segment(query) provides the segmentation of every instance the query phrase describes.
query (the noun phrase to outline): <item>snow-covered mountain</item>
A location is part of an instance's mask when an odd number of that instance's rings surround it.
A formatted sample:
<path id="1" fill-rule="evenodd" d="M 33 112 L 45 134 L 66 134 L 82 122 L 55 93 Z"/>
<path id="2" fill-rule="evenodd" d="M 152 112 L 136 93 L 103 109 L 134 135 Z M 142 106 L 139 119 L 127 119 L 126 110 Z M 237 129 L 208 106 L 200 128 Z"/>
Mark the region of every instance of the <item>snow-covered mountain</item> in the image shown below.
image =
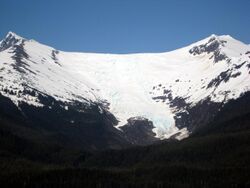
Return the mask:
<path id="1" fill-rule="evenodd" d="M 21 103 L 38 108 L 47 107 L 53 109 L 53 103 L 44 103 L 42 98 L 50 97 L 59 102 L 61 107 L 66 111 L 77 103 L 83 104 L 84 108 L 77 108 L 79 112 L 84 111 L 92 106 L 97 105 L 100 114 L 107 112 L 111 113 L 117 121 L 114 125 L 117 131 L 124 135 L 133 144 L 133 139 L 140 138 L 139 133 L 143 130 L 147 136 L 163 139 L 173 137 L 180 139 L 184 138 L 193 132 L 196 125 L 200 121 L 194 121 L 195 115 L 200 118 L 204 116 L 207 122 L 230 100 L 237 99 L 250 90 L 250 46 L 234 39 L 228 35 L 218 36 L 214 35 L 183 48 L 164 53 L 152 53 L 130 54 L 123 55 L 115 54 L 79 53 L 60 51 L 35 41 L 23 38 L 10 31 L 0 43 L 0 94 L 9 99 L 22 111 Z M 203 105 L 202 110 L 197 111 L 191 110 L 199 105 Z M 76 120 L 71 116 L 69 120 L 73 127 Z M 139 131 L 136 122 L 146 122 L 146 126 L 139 125 Z"/>

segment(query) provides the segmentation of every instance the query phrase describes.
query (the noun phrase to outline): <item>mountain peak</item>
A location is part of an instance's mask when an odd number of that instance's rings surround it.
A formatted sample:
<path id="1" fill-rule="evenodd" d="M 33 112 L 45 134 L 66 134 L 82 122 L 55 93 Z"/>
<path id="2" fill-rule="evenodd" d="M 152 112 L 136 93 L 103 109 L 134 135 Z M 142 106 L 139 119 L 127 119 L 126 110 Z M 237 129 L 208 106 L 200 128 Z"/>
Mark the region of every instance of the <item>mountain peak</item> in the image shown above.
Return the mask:
<path id="1" fill-rule="evenodd" d="M 232 39 L 234 38 L 230 35 L 220 35 L 212 34 L 208 37 L 207 38 L 207 39 L 211 38 L 222 39 Z"/>
<path id="2" fill-rule="evenodd" d="M 244 43 L 242 42 L 237 39 L 236 39 L 230 35 L 217 35 L 213 34 L 211 35 L 205 39 L 199 42 L 204 43 L 211 41 L 209 42 L 214 41 L 216 41 L 220 43 L 229 43 L 227 42 L 231 43 L 229 42 L 238 43 Z"/>
<path id="3" fill-rule="evenodd" d="M 208 54 L 210 55 L 210 59 L 213 59 L 215 64 L 216 63 L 219 62 L 219 61 L 227 59 L 227 55 L 225 54 L 224 49 L 226 48 L 226 44 L 231 41 L 237 41 L 228 35 L 222 35 L 220 36 L 213 34 L 208 37 L 192 45 L 190 51 L 189 49 L 189 53 L 195 56 L 198 55 L 204 54 Z"/>
<path id="4" fill-rule="evenodd" d="M 219 36 L 215 34 L 211 34 L 208 38 L 209 39 L 218 39 L 219 37 Z"/>
<path id="5" fill-rule="evenodd" d="M 5 38 L 13 38 L 20 39 L 24 39 L 24 38 L 15 33 L 11 31 L 9 31 L 6 36 Z"/>
<path id="6" fill-rule="evenodd" d="M 230 41 L 239 41 L 229 35 L 221 35 L 211 34 L 211 35 L 193 44 L 193 45 L 198 46 L 198 45 L 202 45 L 210 43 L 218 43 L 222 44 L 227 42 Z"/>
<path id="7" fill-rule="evenodd" d="M 27 40 L 22 37 L 11 31 L 9 31 L 6 36 L 0 43 L 0 51 L 2 51 L 9 48 L 10 47 L 18 43 L 18 42 L 22 42 L 23 40 Z"/>
<path id="8" fill-rule="evenodd" d="M 226 56 L 231 57 L 238 57 L 242 54 L 249 50 L 249 47 L 245 44 L 229 35 L 218 35 L 212 34 L 212 35 L 189 46 L 189 53 L 193 55 L 210 54 L 215 55 L 212 57 L 217 57 L 219 54 L 219 58 L 214 59 L 216 63 L 218 60 L 222 60 L 226 58 Z"/>
<path id="9" fill-rule="evenodd" d="M 212 35 L 204 40 L 201 41 L 195 44 L 189 51 L 189 53 L 195 55 L 199 55 L 203 53 L 209 53 L 213 52 L 213 53 L 219 50 L 221 46 L 224 46 L 224 43 L 228 42 L 224 40 L 218 36 L 217 36 L 213 34 L 214 35 Z"/>

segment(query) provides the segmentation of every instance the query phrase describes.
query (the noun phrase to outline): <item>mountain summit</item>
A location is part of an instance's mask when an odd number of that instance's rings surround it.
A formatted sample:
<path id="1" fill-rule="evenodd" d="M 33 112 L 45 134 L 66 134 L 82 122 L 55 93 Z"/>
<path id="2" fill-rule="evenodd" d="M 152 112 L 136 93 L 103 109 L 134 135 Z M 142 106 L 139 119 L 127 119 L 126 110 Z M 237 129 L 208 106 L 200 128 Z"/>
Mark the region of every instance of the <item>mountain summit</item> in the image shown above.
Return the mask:
<path id="1" fill-rule="evenodd" d="M 238 41 L 227 35 L 219 36 L 214 35 L 183 48 L 164 53 L 151 53 L 118 55 L 114 54 L 74 53 L 60 51 L 32 40 L 26 40 L 10 31 L 0 44 L 0 94 L 2 103 L 11 105 L 12 110 L 8 111 L 8 116 L 14 117 L 18 111 L 24 122 L 28 121 L 31 127 L 39 126 L 43 129 L 53 128 L 53 131 L 58 130 L 60 134 L 73 142 L 78 142 L 87 147 L 96 148 L 109 145 L 113 148 L 121 145 L 138 144 L 142 145 L 152 143 L 158 140 L 171 138 L 180 139 L 186 138 L 200 127 L 206 125 L 213 120 L 217 113 L 223 110 L 223 106 L 233 100 L 237 100 L 250 91 L 250 46 Z M 5 114 L 7 109 L 2 109 Z"/>
<path id="2" fill-rule="evenodd" d="M 8 48 L 9 48 L 14 45 L 23 40 L 25 39 L 12 32 L 8 32 L 8 33 L 5 38 L 1 41 L 0 42 L 0 51 L 2 51 Z"/>

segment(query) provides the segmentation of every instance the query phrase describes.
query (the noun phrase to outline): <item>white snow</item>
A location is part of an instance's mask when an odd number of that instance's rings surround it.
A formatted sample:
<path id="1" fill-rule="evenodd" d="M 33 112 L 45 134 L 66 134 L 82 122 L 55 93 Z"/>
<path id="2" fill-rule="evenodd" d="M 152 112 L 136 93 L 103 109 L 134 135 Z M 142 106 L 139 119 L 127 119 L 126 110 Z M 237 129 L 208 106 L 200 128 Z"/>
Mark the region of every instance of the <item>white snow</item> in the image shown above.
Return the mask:
<path id="1" fill-rule="evenodd" d="M 212 36 L 186 47 L 171 52 L 161 53 L 149 53 L 120 55 L 115 54 L 76 53 L 59 51 L 56 55 L 56 63 L 52 56 L 53 48 L 41 44 L 33 40 L 26 40 L 24 48 L 29 57 L 23 60 L 35 74 L 29 73 L 21 74 L 11 66 L 16 63 L 11 57 L 12 47 L 0 52 L 0 90 L 1 94 L 9 97 L 18 105 L 18 101 L 24 101 L 32 105 L 41 106 L 38 100 L 34 97 L 23 95 L 10 95 L 3 92 L 3 88 L 12 88 L 12 90 L 21 91 L 23 90 L 22 82 L 28 85 L 28 86 L 62 101 L 70 102 L 74 100 L 83 100 L 86 104 L 90 101 L 107 101 L 110 105 L 110 112 L 114 114 L 119 121 L 117 128 L 126 124 L 129 117 L 144 117 L 152 121 L 155 127 L 153 130 L 159 138 L 168 138 L 174 134 L 179 133 L 178 139 L 182 139 L 190 135 L 186 129 L 179 130 L 175 125 L 173 116 L 176 112 L 174 108 L 170 108 L 168 100 L 156 102 L 152 97 L 162 96 L 165 89 L 171 90 L 173 98 L 178 96 L 184 98 L 193 105 L 206 97 L 210 96 L 213 101 L 222 101 L 239 97 L 241 93 L 249 91 L 250 87 L 249 70 L 246 64 L 239 69 L 234 69 L 232 73 L 241 72 L 240 76 L 230 79 L 227 83 L 222 82 L 217 88 L 214 87 L 207 89 L 208 83 L 222 72 L 232 68 L 236 65 L 240 65 L 244 61 L 250 62 L 250 58 L 244 52 L 250 51 L 250 47 L 236 40 L 229 36 L 220 36 L 212 35 Z M 225 54 L 233 60 L 229 63 L 225 60 L 215 63 L 210 58 L 211 54 L 204 53 L 194 56 L 188 52 L 193 47 L 208 42 L 211 37 L 228 42 L 221 48 L 221 52 Z M 225 97 L 224 92 L 229 90 L 232 92 Z M 67 105 L 64 109 L 68 109 Z"/>

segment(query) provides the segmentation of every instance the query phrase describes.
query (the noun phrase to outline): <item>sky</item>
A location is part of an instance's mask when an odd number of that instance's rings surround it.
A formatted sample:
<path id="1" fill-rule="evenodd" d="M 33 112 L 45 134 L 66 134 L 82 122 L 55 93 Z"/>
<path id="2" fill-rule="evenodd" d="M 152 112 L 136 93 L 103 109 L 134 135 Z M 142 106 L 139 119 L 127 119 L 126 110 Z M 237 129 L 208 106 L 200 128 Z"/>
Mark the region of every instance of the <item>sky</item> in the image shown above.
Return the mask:
<path id="1" fill-rule="evenodd" d="M 34 39 L 40 42 L 60 50 L 69 51 L 111 53 L 116 53 L 163 52 L 173 50 L 185 46 L 209 36 L 213 34 L 219 35 L 228 34 L 237 39 L 245 43 L 250 44 L 250 0 L 144 0 L 0 0 L 0 38 L 4 38 L 8 31 L 12 31 L 23 37 L 30 39 Z"/>

